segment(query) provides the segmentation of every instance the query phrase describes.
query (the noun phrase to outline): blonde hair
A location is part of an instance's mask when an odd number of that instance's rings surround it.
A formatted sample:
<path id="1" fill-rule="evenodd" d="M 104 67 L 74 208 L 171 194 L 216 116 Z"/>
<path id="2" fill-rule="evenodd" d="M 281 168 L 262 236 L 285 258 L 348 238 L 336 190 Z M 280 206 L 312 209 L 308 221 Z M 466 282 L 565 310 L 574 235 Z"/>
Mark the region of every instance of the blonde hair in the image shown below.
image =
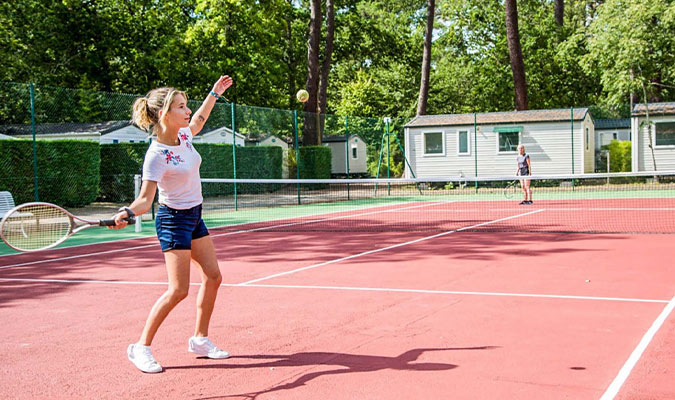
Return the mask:
<path id="1" fill-rule="evenodd" d="M 183 92 L 171 87 L 163 87 L 149 91 L 146 96 L 136 99 L 133 105 L 132 118 L 132 123 L 148 133 L 153 134 L 154 127 L 160 123 L 160 114 L 165 117 L 176 95 L 183 95 L 187 102 L 187 95 Z"/>

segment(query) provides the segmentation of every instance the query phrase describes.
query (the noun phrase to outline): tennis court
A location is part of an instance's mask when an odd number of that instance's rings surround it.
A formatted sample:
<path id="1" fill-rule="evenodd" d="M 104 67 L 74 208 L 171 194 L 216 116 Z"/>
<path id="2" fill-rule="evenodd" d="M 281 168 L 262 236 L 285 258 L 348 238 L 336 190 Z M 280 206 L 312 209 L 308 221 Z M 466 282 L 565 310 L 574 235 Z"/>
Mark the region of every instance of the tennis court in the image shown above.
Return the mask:
<path id="1" fill-rule="evenodd" d="M 540 180 L 533 206 L 518 205 L 518 199 L 505 199 L 501 183 L 444 181 L 416 182 L 377 181 L 377 195 L 373 183 L 313 182 L 310 188 L 276 182 L 215 182 L 221 192 L 205 201 L 205 217 L 212 233 L 224 278 L 209 335 L 233 355 L 227 360 L 197 359 L 187 352 L 186 340 L 192 333 L 196 287 L 165 321 L 153 343 L 153 352 L 166 371 L 153 376 L 140 373 L 126 360 L 125 347 L 136 340 L 151 305 L 167 286 L 163 257 L 152 233 L 150 220 L 136 238 L 86 244 L 33 253 L 0 255 L 0 317 L 6 323 L 1 353 L 3 376 L 0 398 L 45 398 L 330 399 L 361 398 L 658 399 L 675 398 L 672 376 L 675 371 L 675 271 L 671 258 L 675 225 L 675 185 L 669 180 L 608 183 L 576 178 L 573 182 Z M 192 285 L 199 286 L 199 275 L 192 273 Z"/>

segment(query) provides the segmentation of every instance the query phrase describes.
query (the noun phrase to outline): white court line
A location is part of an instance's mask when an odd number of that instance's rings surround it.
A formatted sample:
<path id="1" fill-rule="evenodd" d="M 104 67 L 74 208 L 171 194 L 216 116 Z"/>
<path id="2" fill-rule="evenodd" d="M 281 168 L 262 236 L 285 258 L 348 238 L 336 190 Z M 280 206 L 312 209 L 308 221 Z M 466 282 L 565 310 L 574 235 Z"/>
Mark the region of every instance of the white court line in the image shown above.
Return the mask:
<path id="1" fill-rule="evenodd" d="M 650 328 L 645 334 L 626 362 L 601 398 L 599 400 L 611 400 L 616 396 L 628 377 L 632 370 L 655 335 L 669 315 L 675 307 L 675 296 L 668 303 L 664 309 L 654 322 Z"/>
<path id="2" fill-rule="evenodd" d="M 406 242 L 378 249 L 368 251 L 312 265 L 280 273 L 275 274 L 260 278 L 241 283 L 240 285 L 247 285 L 265 280 L 287 275 L 343 261 L 396 248 L 436 238 L 461 231 L 491 224 L 540 212 L 544 211 L 546 209 L 539 209 L 533 211 L 503 218 L 457 229 L 429 236 Z"/>
<path id="3" fill-rule="evenodd" d="M 360 287 L 338 286 L 296 285 L 252 284 L 247 285 L 235 284 L 221 284 L 222 287 L 247 288 L 271 288 L 294 289 L 329 290 L 338 291 L 360 291 L 394 293 L 408 293 L 454 295 L 487 296 L 538 298 L 579 300 L 606 301 L 648 303 L 669 303 L 668 300 L 611 297 L 556 295 L 518 293 L 498 292 L 481 292 L 463 291 L 389 288 Z M 38 279 L 20 278 L 0 278 L 0 282 L 33 282 L 56 283 L 73 283 L 80 284 L 84 283 L 97 284 L 122 285 L 157 285 L 166 286 L 169 282 L 119 281 L 93 280 Z M 199 286 L 201 283 L 192 282 L 190 286 Z"/>
<path id="4" fill-rule="evenodd" d="M 546 207 L 547 211 L 613 211 L 646 211 L 650 212 L 657 211 L 675 211 L 675 208 L 630 208 L 624 207 L 606 208 L 596 207 L 564 208 Z M 460 209 L 452 209 L 430 210 L 427 212 L 434 213 L 466 212 L 504 211 L 513 211 L 515 208 L 462 208 Z M 401 211 L 405 213 L 410 211 Z"/>
<path id="5" fill-rule="evenodd" d="M 338 219 L 351 218 L 380 213 L 395 212 L 412 208 L 417 208 L 426 207 L 440 204 L 437 202 L 424 203 L 426 204 L 405 207 L 396 209 L 389 209 L 365 213 L 342 216 L 284 224 L 270 226 L 252 229 L 229 232 L 218 234 L 213 234 L 212 237 L 217 237 L 258 231 L 263 230 L 276 229 L 280 227 L 321 222 Z M 118 249 L 77 255 L 65 257 L 21 263 L 4 266 L 0 266 L 0 270 L 17 267 L 74 259 L 93 256 L 147 248 L 160 245 L 154 242 L 153 244 L 129 247 Z M 147 239 L 148 237 L 128 239 L 123 240 Z M 244 224 L 256 224 L 261 222 L 250 222 Z M 301 218 L 303 217 L 290 217 L 284 219 Z M 337 212 L 332 212 L 323 215 L 335 214 Z M 84 247 L 89 245 L 80 245 Z M 405 203 L 397 203 L 400 204 L 407 204 Z M 74 247 L 81 247 L 79 246 L 71 246 Z M 217 228 L 213 228 L 215 231 Z"/>

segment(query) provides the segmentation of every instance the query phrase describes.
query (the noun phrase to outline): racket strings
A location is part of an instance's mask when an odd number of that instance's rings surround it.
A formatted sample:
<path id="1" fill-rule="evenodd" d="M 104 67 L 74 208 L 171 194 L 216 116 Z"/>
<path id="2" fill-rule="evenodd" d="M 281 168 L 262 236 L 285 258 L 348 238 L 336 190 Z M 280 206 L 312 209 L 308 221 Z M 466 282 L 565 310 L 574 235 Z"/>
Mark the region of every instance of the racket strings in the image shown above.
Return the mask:
<path id="1" fill-rule="evenodd" d="M 70 232 L 72 222 L 69 216 L 63 211 L 57 208 L 45 205 L 30 205 L 16 209 L 12 214 L 7 216 L 2 227 L 2 236 L 9 245 L 20 250 L 36 250 L 48 247 L 66 238 Z"/>

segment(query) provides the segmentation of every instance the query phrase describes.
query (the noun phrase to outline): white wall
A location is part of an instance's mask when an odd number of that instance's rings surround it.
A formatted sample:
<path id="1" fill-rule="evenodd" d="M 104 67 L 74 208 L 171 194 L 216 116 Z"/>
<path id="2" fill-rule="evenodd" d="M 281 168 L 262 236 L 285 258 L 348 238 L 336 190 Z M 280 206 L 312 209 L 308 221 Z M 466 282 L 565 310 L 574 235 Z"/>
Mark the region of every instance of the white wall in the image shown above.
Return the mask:
<path id="1" fill-rule="evenodd" d="M 621 128 L 599 129 L 595 128 L 596 136 L 596 150 L 602 149 L 600 148 L 605 145 L 609 145 L 615 133 L 616 136 L 616 140 L 622 141 L 626 141 L 630 140 L 630 128 Z"/>
<path id="2" fill-rule="evenodd" d="M 646 125 L 645 116 L 641 116 L 631 118 L 631 128 L 633 132 L 633 141 L 632 145 L 633 149 L 633 172 L 646 171 L 654 171 L 654 158 L 656 163 L 656 170 L 675 170 L 675 146 L 654 146 L 654 157 L 652 157 L 652 152 L 650 146 L 650 135 L 653 144 L 655 145 L 655 141 L 653 125 L 650 129 Z M 669 122 L 675 122 L 675 115 L 655 116 L 650 116 L 650 122 L 660 121 Z"/>

